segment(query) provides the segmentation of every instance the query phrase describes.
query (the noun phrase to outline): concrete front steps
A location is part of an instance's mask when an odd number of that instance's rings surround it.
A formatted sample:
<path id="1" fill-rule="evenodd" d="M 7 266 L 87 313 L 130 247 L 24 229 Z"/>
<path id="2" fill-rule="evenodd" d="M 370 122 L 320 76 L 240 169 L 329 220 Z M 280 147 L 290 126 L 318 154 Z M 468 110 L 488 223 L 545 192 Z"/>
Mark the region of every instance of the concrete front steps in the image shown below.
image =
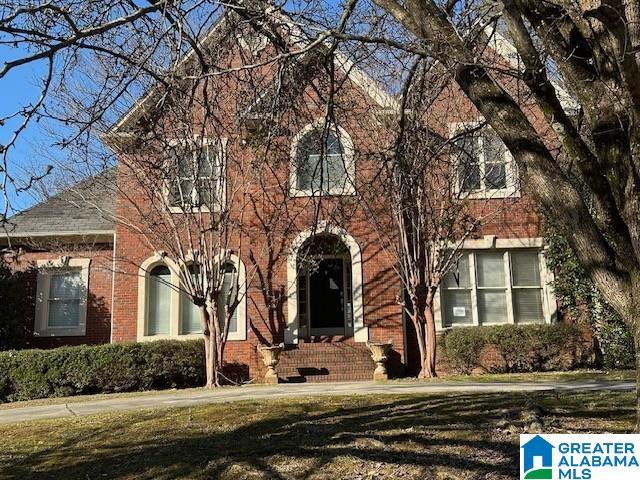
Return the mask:
<path id="1" fill-rule="evenodd" d="M 344 381 L 371 380 L 375 366 L 367 346 L 361 343 L 343 342 L 330 343 L 317 341 L 319 342 L 301 342 L 297 345 L 288 347 L 283 353 L 278 368 L 278 375 L 281 382 L 299 383 L 304 382 L 331 382 Z"/>

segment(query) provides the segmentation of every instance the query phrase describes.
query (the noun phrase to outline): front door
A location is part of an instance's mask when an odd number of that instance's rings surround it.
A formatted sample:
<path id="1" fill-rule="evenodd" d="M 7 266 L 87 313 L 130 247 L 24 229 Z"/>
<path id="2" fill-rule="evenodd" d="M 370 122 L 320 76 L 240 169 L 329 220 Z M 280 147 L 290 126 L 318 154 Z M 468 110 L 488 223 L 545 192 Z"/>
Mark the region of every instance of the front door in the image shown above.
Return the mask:
<path id="1" fill-rule="evenodd" d="M 309 307 L 310 319 L 310 329 L 311 335 L 345 335 L 345 281 L 344 258 L 326 258 L 320 260 L 318 268 L 309 277 L 309 287 L 310 303 Z"/>

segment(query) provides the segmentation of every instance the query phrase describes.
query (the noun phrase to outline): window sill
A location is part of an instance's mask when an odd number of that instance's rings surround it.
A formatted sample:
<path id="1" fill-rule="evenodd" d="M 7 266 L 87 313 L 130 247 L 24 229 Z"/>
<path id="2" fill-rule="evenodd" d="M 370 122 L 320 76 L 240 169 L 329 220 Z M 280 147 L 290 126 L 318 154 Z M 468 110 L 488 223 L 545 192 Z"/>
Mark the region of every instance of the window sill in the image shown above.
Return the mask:
<path id="1" fill-rule="evenodd" d="M 212 211 L 212 210 L 207 207 L 196 207 L 189 209 L 185 209 L 181 207 L 168 207 L 168 212 L 172 214 L 177 214 L 200 213 L 212 213 Z M 218 213 L 221 211 L 221 208 L 214 208 L 213 213 Z"/>
<path id="2" fill-rule="evenodd" d="M 86 336 L 86 330 L 83 328 L 67 328 L 53 329 L 49 328 L 49 329 L 38 330 L 34 330 L 33 335 L 35 337 L 81 337 Z"/>
<path id="3" fill-rule="evenodd" d="M 520 198 L 520 193 L 519 189 L 515 188 L 508 188 L 510 189 L 490 190 L 475 191 L 469 192 L 464 192 L 460 191 L 458 194 L 460 199 L 495 199 L 516 198 Z"/>
<path id="4" fill-rule="evenodd" d="M 200 339 L 203 337 L 203 333 L 188 333 L 190 334 L 168 335 L 170 334 L 154 335 L 150 335 L 138 336 L 137 341 L 141 342 L 145 342 L 161 340 L 179 340 L 184 341 Z M 246 335 L 242 335 L 239 333 L 229 333 L 227 341 L 242 341 L 246 340 Z"/>
<path id="5" fill-rule="evenodd" d="M 354 196 L 357 194 L 354 188 L 350 188 L 331 190 L 327 192 L 316 191 L 308 190 L 299 190 L 292 187 L 289 192 L 289 197 L 321 197 Z"/>

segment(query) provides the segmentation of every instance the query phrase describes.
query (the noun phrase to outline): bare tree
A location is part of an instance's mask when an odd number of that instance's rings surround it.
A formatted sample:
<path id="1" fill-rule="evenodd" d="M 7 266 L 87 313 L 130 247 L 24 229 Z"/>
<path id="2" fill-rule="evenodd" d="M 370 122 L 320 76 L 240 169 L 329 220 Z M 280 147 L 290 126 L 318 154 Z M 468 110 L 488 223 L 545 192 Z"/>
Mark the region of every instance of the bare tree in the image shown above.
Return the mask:
<path id="1" fill-rule="evenodd" d="M 451 77 L 434 63 L 417 58 L 407 77 L 400 99 L 399 117 L 387 123 L 389 133 L 393 138 L 383 169 L 361 197 L 382 242 L 395 261 L 395 268 L 403 290 L 399 300 L 414 327 L 420 358 L 419 378 L 435 377 L 437 344 L 435 311 L 438 290 L 446 280 L 453 286 L 460 283 L 458 264 L 465 241 L 479 232 L 484 221 L 507 208 L 512 202 L 509 197 L 488 202 L 473 200 L 481 194 L 491 198 L 491 184 L 483 191 L 480 184 L 494 182 L 505 188 L 518 189 L 518 181 L 503 168 L 490 174 L 486 181 L 481 183 L 474 156 L 481 134 L 488 141 L 494 140 L 492 133 L 483 122 L 462 125 L 453 132 L 442 131 L 442 125 L 447 126 L 447 116 L 460 117 L 455 112 L 434 108 L 436 100 L 455 95 L 450 89 Z M 505 146 L 498 145 L 498 155 Z"/>
<path id="2" fill-rule="evenodd" d="M 557 221 L 582 265 L 606 300 L 621 316 L 635 336 L 636 351 L 640 352 L 639 285 L 640 257 L 640 197 L 637 191 L 638 171 L 640 96 L 637 79 L 640 74 L 640 26 L 637 1 L 608 2 L 604 1 L 507 1 L 399 2 L 395 0 L 373 0 L 407 37 L 378 37 L 376 28 L 362 34 L 361 24 L 355 33 L 339 32 L 340 38 L 387 46 L 437 60 L 449 73 L 512 153 L 532 195 Z M 547 123 L 542 127 L 533 119 L 531 105 L 523 105 L 502 77 L 505 72 L 530 91 L 534 106 Z M 490 45 L 488 36 L 496 38 L 504 25 L 509 42 Z M 544 135 L 545 126 L 552 127 L 556 142 Z M 510 53 L 515 57 L 509 68 L 505 68 L 504 56 Z M 574 175 L 586 186 L 582 193 L 572 180 Z M 638 427 L 640 431 L 640 393 L 638 389 Z M 573 102 L 565 102 L 563 90 L 568 92 Z M 455 5 L 449 15 L 446 3 Z M 640 370 L 640 353 L 637 362 Z"/>

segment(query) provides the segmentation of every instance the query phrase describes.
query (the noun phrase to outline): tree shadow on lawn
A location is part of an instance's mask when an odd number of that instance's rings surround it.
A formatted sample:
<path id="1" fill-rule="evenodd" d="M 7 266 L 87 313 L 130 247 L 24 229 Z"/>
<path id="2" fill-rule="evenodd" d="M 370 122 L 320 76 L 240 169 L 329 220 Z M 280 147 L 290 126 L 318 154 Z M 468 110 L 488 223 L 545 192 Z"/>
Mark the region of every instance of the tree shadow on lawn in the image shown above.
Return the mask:
<path id="1" fill-rule="evenodd" d="M 376 470 L 377 475 L 361 478 L 394 478 L 402 473 L 403 478 L 466 478 L 512 479 L 518 476 L 518 435 L 527 427 L 513 412 L 526 410 L 535 402 L 562 430 L 564 420 L 571 429 L 576 418 L 593 425 L 609 420 L 611 399 L 587 408 L 588 399 L 555 397 L 551 394 L 481 394 L 477 395 L 437 395 L 425 397 L 367 397 L 294 399 L 238 404 L 215 405 L 168 411 L 123 414 L 113 421 L 99 423 L 84 419 L 88 424 L 80 430 L 71 428 L 62 442 L 5 464 L 6 479 L 45 478 L 68 479 L 120 478 L 155 479 L 194 478 L 353 478 L 362 471 Z M 630 399 L 614 414 L 634 417 Z M 506 433 L 498 426 L 506 417 L 519 431 Z M 574 410 L 564 419 L 555 418 L 555 407 Z M 173 416 L 161 425 L 156 424 L 163 415 Z"/>

